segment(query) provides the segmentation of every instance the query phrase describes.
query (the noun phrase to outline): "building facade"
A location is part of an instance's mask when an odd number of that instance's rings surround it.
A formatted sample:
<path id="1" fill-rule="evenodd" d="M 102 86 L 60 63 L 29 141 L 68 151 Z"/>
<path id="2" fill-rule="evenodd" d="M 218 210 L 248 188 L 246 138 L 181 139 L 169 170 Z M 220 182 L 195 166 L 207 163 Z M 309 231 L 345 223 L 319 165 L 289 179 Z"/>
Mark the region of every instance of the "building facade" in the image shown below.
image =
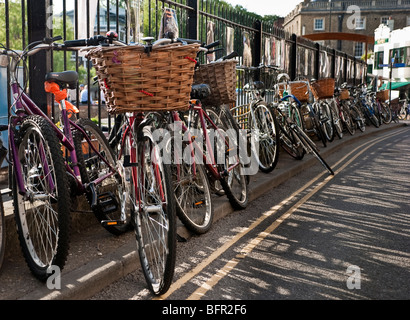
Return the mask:
<path id="1" fill-rule="evenodd" d="M 291 12 L 285 17 L 284 26 L 285 31 L 301 36 L 319 33 L 333 32 L 354 33 L 367 36 L 374 36 L 374 31 L 381 23 L 389 26 L 391 30 L 404 28 L 410 25 L 410 0 L 315 0 L 304 0 Z M 326 40 L 324 41 L 317 41 L 322 44 L 355 56 L 360 58 L 365 52 L 365 44 L 359 42 L 335 40 Z M 373 45 L 370 45 L 367 50 L 374 51 Z"/>

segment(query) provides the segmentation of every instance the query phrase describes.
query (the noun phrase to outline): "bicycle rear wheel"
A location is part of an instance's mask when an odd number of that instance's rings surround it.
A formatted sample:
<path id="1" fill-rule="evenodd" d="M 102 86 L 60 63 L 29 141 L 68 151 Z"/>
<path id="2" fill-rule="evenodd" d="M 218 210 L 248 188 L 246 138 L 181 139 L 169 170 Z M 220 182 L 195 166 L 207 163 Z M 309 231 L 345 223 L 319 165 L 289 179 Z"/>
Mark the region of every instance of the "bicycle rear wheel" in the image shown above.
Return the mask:
<path id="1" fill-rule="evenodd" d="M 69 246 L 70 196 L 66 171 L 60 144 L 53 130 L 47 121 L 39 116 L 29 116 L 23 122 L 20 128 L 19 139 L 16 143 L 18 150 L 18 159 L 21 166 L 23 183 L 27 193 L 23 196 L 17 189 L 16 179 L 21 178 L 14 175 L 13 184 L 14 205 L 15 215 L 19 238 L 25 259 L 31 271 L 39 280 L 44 281 L 49 277 L 48 268 L 53 265 L 63 269 L 68 254 Z"/>
<path id="2" fill-rule="evenodd" d="M 162 163 L 158 146 L 153 138 L 151 126 L 144 126 L 141 132 L 138 136 L 137 148 L 138 152 L 138 164 L 137 176 L 135 176 L 135 171 L 133 171 L 133 181 L 137 198 L 135 198 L 135 229 L 139 255 L 143 272 L 148 285 L 151 292 L 156 295 L 160 295 L 166 292 L 169 288 L 172 282 L 174 271 L 176 255 L 176 219 L 174 195 L 172 193 L 172 185 L 170 165 Z M 135 153 L 131 158 L 133 162 Z"/>
<path id="3" fill-rule="evenodd" d="M 127 192 L 125 172 L 122 167 L 118 167 L 113 153 L 104 134 L 94 122 L 87 118 L 81 118 L 76 122 L 79 127 L 83 129 L 92 142 L 93 146 L 114 169 L 119 169 L 117 173 L 105 179 L 99 184 L 95 185 L 94 190 L 87 190 L 86 197 L 95 215 L 98 220 L 106 230 L 115 235 L 119 235 L 130 230 L 131 216 L 131 211 Z M 73 137 L 80 171 L 83 184 L 89 183 L 106 174 L 109 174 L 111 169 L 109 167 L 88 144 L 79 130 L 74 130 Z"/>

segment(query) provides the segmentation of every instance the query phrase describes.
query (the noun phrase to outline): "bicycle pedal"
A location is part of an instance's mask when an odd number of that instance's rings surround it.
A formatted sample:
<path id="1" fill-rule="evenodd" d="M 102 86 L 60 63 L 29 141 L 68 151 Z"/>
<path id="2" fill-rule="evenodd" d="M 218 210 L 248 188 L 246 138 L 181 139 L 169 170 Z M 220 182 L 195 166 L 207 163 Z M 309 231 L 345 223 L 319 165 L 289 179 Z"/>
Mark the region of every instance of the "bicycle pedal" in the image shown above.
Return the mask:
<path id="1" fill-rule="evenodd" d="M 118 207 L 118 203 L 113 193 L 111 192 L 105 192 L 107 193 L 100 194 L 98 195 L 97 200 L 97 205 L 99 210 L 104 214 L 108 214 L 117 211 Z"/>
<path id="2" fill-rule="evenodd" d="M 117 226 L 126 224 L 127 223 L 123 220 L 103 220 L 102 219 L 101 224 L 103 227 L 112 226 Z"/>
<path id="3" fill-rule="evenodd" d="M 130 159 L 130 155 L 126 155 L 124 156 L 123 167 L 129 167 L 138 166 L 138 163 L 132 163 Z"/>

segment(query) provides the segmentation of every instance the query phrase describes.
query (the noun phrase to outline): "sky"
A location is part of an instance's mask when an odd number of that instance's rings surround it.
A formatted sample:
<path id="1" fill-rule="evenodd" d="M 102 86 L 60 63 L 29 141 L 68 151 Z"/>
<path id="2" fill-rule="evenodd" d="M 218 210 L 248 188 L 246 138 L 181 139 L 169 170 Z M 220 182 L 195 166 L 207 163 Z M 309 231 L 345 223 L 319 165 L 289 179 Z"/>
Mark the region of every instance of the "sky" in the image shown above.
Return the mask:
<path id="1" fill-rule="evenodd" d="M 240 5 L 249 11 L 258 14 L 262 16 L 267 15 L 276 15 L 285 17 L 289 13 L 301 2 L 304 0 L 224 0 L 228 3 L 232 4 L 233 6 Z"/>

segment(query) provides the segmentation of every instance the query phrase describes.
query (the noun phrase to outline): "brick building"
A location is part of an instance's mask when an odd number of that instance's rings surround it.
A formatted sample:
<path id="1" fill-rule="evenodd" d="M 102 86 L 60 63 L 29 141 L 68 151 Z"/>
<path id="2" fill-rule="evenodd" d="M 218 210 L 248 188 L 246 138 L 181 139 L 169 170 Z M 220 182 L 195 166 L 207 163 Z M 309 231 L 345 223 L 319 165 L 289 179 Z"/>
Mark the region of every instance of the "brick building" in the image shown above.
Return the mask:
<path id="1" fill-rule="evenodd" d="M 392 30 L 403 28 L 410 25 L 410 0 L 315 0 L 304 0 L 291 12 L 286 16 L 283 26 L 286 31 L 300 36 L 318 33 L 333 32 L 355 33 L 368 36 L 374 36 L 375 29 L 382 23 L 388 25 Z M 322 44 L 358 57 L 361 57 L 365 52 L 365 45 L 359 42 L 332 40 L 318 41 Z M 373 51 L 373 44 L 367 49 Z"/>

